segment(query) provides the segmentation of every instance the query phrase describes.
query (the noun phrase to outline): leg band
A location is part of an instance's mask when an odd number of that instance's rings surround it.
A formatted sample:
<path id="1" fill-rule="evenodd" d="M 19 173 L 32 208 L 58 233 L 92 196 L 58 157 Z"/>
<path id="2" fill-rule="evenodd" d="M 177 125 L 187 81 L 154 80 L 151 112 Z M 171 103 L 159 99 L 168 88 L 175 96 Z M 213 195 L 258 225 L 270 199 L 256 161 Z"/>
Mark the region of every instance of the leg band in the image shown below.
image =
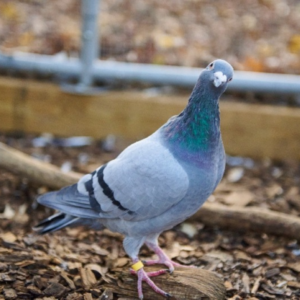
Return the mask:
<path id="1" fill-rule="evenodd" d="M 135 271 L 138 271 L 145 266 L 143 264 L 141 261 L 139 261 L 137 262 L 130 267 Z"/>

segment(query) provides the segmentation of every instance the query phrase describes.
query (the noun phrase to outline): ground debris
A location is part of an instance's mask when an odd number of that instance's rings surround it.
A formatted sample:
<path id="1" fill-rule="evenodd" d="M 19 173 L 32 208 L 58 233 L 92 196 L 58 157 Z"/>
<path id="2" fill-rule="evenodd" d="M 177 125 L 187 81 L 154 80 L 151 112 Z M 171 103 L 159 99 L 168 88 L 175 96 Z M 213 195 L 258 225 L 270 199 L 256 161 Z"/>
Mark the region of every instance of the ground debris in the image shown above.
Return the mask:
<path id="1" fill-rule="evenodd" d="M 5 297 L 5 299 L 15 299 L 17 298 L 17 294 L 15 290 L 11 288 L 7 288 L 9 289 L 5 289 L 4 288 L 3 293 Z"/>
<path id="2" fill-rule="evenodd" d="M 39 206 L 34 208 L 35 199 L 41 188 L 33 185 L 24 179 L 0 170 L 0 214 L 5 211 L 8 204 L 11 210 L 18 211 L 18 207 L 26 204 L 26 213 L 29 217 L 27 224 L 16 222 L 14 218 L 0 218 L 0 299 L 41 299 L 46 300 L 65 299 L 70 300 L 99 299 L 103 300 L 116 299 L 137 299 L 136 277 L 128 274 L 130 260 L 125 254 L 122 244 L 122 235 L 105 230 L 98 232 L 80 227 L 62 230 L 56 233 L 43 236 L 39 236 L 33 233 L 31 227 L 50 214 L 51 210 Z M 293 300 L 300 299 L 300 285 L 299 243 L 297 240 L 257 233 L 223 230 L 213 226 L 209 227 L 198 222 L 192 222 L 188 231 L 179 226 L 162 234 L 159 240 L 160 244 L 169 256 L 175 261 L 187 264 L 193 264 L 206 271 L 213 271 L 221 279 L 227 299 L 236 299 L 259 300 L 264 299 Z M 293 162 L 253 161 L 252 168 L 244 168 L 243 177 L 236 182 L 228 182 L 226 176 L 211 200 L 231 207 L 236 206 L 266 208 L 270 209 L 278 199 L 287 199 L 288 206 L 284 206 L 291 215 L 300 216 L 300 211 L 291 199 L 298 199 L 299 193 L 300 164 Z M 102 161 L 101 152 L 94 144 L 79 149 L 47 147 L 38 151 L 44 154 L 51 154 L 53 163 L 61 165 L 65 159 L 71 160 L 76 171 L 79 153 L 87 153 L 91 164 L 100 165 Z M 163 277 L 154 279 L 159 287 L 176 281 L 175 285 L 186 284 L 181 269 L 175 269 L 174 274 L 170 275 L 166 281 Z M 20 139 L 9 137 L 10 144 L 29 154 L 37 150 L 30 146 L 30 138 L 26 136 Z M 145 246 L 141 250 L 141 259 L 154 258 L 152 253 Z M 145 285 L 145 299 L 155 299 L 149 290 Z M 275 167 L 281 170 L 280 176 L 275 178 L 271 173 Z M 115 157 L 121 149 L 116 149 L 114 153 L 106 154 L 106 159 Z M 242 203 L 237 203 L 239 197 L 243 197 Z M 232 168 L 227 165 L 227 172 Z M 8 139 L 3 136 L 2 141 Z"/>
<path id="3" fill-rule="evenodd" d="M 42 296 L 43 294 L 41 290 L 35 286 L 33 285 L 28 285 L 27 287 L 27 291 L 33 295 L 34 296 Z"/>
<path id="4" fill-rule="evenodd" d="M 44 293 L 46 296 L 61 297 L 68 292 L 68 289 L 66 288 L 61 284 L 56 282 L 52 282 L 44 291 Z"/>

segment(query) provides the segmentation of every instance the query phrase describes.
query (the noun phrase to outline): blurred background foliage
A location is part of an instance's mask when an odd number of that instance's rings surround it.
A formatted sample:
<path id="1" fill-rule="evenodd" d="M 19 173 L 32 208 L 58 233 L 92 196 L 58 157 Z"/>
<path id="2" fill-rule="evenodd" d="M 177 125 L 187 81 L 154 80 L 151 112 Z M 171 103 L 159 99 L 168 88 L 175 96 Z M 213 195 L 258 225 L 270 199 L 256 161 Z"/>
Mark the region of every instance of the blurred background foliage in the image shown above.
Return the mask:
<path id="1" fill-rule="evenodd" d="M 217 57 L 229 60 L 237 70 L 243 70 L 300 74 L 300 2 L 296 0 L 216 0 L 212 1 L 208 0 L 142 0 L 138 1 L 122 0 L 101 0 L 101 6 L 99 18 L 99 26 L 101 50 L 99 57 L 113 60 L 144 63 L 200 67 Z M 0 52 L 7 54 L 19 51 L 43 54 L 54 54 L 63 53 L 69 56 L 79 56 L 80 47 L 81 1 L 71 0 L 54 0 L 50 1 L 32 0 L 2 0 L 0 4 Z"/>

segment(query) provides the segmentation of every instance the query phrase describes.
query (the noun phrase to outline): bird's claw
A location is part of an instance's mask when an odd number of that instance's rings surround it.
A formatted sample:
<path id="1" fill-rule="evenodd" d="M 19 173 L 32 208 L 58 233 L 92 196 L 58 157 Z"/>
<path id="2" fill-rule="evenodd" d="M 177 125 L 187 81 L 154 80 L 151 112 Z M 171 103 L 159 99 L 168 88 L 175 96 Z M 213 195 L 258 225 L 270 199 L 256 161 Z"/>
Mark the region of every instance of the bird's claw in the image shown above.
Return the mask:
<path id="1" fill-rule="evenodd" d="M 170 273 L 172 272 L 168 269 L 162 269 L 160 270 L 149 272 L 146 273 L 148 277 L 153 277 L 161 275 L 168 273 L 172 274 Z M 130 274 L 135 275 L 137 275 L 137 271 L 136 271 L 132 269 L 130 269 Z"/>
<path id="2" fill-rule="evenodd" d="M 149 272 L 145 272 L 145 271 L 142 267 L 141 269 L 137 271 L 131 270 L 133 269 L 130 270 L 131 274 L 135 274 L 138 278 L 138 291 L 139 299 L 143 299 L 142 286 L 142 282 L 145 281 L 155 292 L 164 296 L 168 298 L 169 297 L 171 297 L 169 293 L 167 293 L 158 287 L 156 285 L 150 278 L 151 277 L 157 276 L 163 274 L 164 274 L 169 270 L 164 269 L 157 271 Z"/>
<path id="3" fill-rule="evenodd" d="M 171 298 L 173 296 L 171 294 L 167 293 L 165 293 L 165 297 L 167 298 Z M 143 295 L 138 298 L 141 300 L 143 300 L 144 296 L 143 298 Z"/>

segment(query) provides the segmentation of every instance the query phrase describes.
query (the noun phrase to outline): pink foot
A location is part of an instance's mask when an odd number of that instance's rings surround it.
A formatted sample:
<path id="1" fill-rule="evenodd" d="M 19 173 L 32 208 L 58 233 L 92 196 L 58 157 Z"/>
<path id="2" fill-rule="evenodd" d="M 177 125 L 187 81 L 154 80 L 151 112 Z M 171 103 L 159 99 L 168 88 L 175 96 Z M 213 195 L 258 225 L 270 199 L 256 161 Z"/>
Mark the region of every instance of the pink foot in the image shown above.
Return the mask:
<path id="1" fill-rule="evenodd" d="M 167 293 L 155 285 L 155 283 L 149 278 L 152 277 L 157 276 L 163 274 L 164 274 L 168 271 L 166 270 L 162 270 L 151 272 L 145 272 L 145 271 L 142 267 L 141 269 L 137 271 L 131 270 L 133 269 L 130 270 L 131 274 L 137 275 L 138 279 L 138 293 L 139 299 L 143 299 L 142 284 L 143 280 L 144 281 L 157 293 L 162 295 L 166 297 L 171 297 L 171 295 Z"/>
<path id="2" fill-rule="evenodd" d="M 169 270 L 170 274 L 171 273 L 174 271 L 174 267 L 183 267 L 198 268 L 195 266 L 189 266 L 180 264 L 173 261 L 168 257 L 167 256 L 160 247 L 156 245 L 151 243 L 147 243 L 147 246 L 151 249 L 157 254 L 158 258 L 157 260 L 151 260 L 143 261 L 144 264 L 147 265 L 162 264 L 167 266 Z"/>
<path id="3" fill-rule="evenodd" d="M 150 266 L 148 265 L 162 264 L 168 267 L 170 273 L 173 273 L 174 269 L 174 267 L 190 267 L 192 266 L 181 265 L 181 264 L 175 262 L 168 258 L 166 259 L 160 259 L 160 258 L 156 260 L 149 260 L 143 261 L 144 264 Z"/>

